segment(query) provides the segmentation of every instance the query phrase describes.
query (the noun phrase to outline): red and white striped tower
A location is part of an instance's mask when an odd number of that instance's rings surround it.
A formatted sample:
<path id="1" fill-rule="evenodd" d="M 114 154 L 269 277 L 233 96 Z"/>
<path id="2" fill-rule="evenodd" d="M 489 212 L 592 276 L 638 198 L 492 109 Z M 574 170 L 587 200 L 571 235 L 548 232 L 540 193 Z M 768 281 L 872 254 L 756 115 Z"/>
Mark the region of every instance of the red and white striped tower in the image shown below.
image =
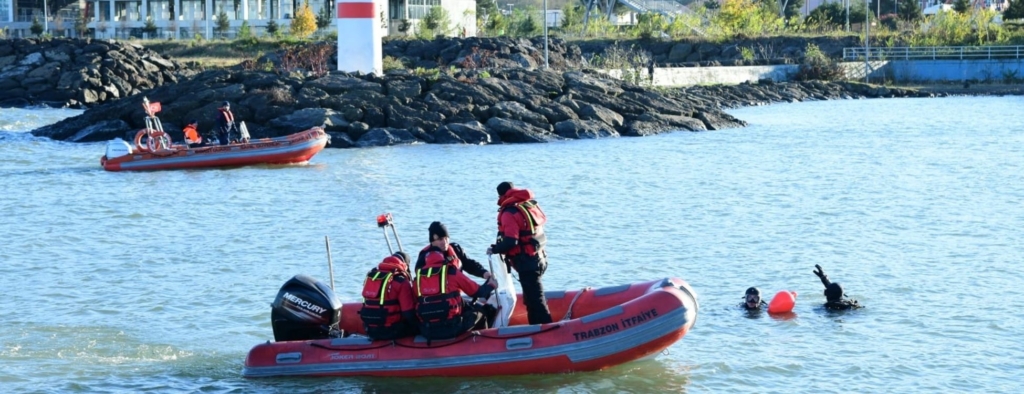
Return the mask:
<path id="1" fill-rule="evenodd" d="M 377 25 L 377 6 L 373 0 L 339 0 L 337 4 L 338 46 L 338 70 L 343 71 L 382 74 L 382 43 L 381 30 Z"/>

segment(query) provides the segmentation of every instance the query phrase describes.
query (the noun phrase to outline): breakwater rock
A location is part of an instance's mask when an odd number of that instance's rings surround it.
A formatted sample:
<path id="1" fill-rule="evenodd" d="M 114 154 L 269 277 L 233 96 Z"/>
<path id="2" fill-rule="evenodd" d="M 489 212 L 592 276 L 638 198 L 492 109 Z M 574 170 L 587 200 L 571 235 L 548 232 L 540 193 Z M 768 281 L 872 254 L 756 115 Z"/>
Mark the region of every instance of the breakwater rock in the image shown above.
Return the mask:
<path id="1" fill-rule="evenodd" d="M 685 100 L 697 107 L 720 110 L 750 106 L 765 105 L 775 103 L 849 99 L 883 98 L 936 97 L 950 96 L 946 93 L 931 93 L 917 90 L 866 84 L 857 82 L 835 82 L 811 81 L 778 83 L 768 80 L 764 80 L 757 83 L 745 83 L 733 85 L 696 86 L 666 90 L 665 94 L 678 100 Z"/>
<path id="2" fill-rule="evenodd" d="M 417 143 L 461 143 L 480 144 L 546 142 L 554 140 L 648 135 L 675 130 L 701 131 L 745 126 L 744 122 L 682 94 L 674 97 L 597 74 L 581 71 L 560 72 L 518 69 L 498 69 L 489 71 L 471 70 L 449 74 L 436 71 L 421 76 L 407 70 L 392 72 L 383 77 L 336 72 L 317 77 L 259 71 L 208 70 L 180 83 L 161 86 L 144 93 L 153 102 L 162 102 L 164 127 L 176 141 L 182 140 L 181 128 L 190 119 L 200 120 L 200 132 L 211 137 L 217 108 L 228 100 L 237 119 L 245 121 L 252 138 L 279 136 L 322 125 L 332 136 L 332 147 L 359 147 Z M 33 131 L 34 135 L 76 142 L 103 141 L 118 137 L 128 139 L 145 126 L 141 94 L 92 108 L 82 114 Z"/>
<path id="3" fill-rule="evenodd" d="M 85 39 L 9 39 L 0 41 L 0 107 L 22 107 L 34 105 L 67 106 L 77 108 L 86 107 L 130 96 L 163 84 L 177 82 L 184 70 L 179 64 L 143 47 L 121 42 Z"/>

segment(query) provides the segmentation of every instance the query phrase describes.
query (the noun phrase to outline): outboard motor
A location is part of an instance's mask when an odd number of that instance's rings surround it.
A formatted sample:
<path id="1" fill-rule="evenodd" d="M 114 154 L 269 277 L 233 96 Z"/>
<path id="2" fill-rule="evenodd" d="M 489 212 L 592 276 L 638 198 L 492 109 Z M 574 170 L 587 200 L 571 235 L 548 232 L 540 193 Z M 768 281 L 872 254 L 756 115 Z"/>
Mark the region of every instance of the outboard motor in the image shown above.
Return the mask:
<path id="1" fill-rule="evenodd" d="M 286 341 L 320 339 L 331 337 L 339 322 L 342 304 L 329 286 L 309 276 L 300 274 L 295 276 L 286 282 L 279 291 L 272 305 L 271 318 L 275 341 Z"/>
<path id="2" fill-rule="evenodd" d="M 114 140 L 108 141 L 106 148 L 106 158 L 111 159 L 123 156 L 132 154 L 133 150 L 130 144 L 120 138 L 115 138 Z"/>

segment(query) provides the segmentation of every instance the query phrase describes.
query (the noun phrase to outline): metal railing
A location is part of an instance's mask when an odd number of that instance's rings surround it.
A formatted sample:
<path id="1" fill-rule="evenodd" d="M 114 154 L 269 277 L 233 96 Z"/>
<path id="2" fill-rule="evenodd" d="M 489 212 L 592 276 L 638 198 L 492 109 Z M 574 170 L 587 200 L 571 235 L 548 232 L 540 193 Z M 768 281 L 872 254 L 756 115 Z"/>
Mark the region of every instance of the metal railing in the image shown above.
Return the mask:
<path id="1" fill-rule="evenodd" d="M 981 46 L 969 47 L 873 47 L 869 48 L 859 47 L 843 48 L 843 58 L 848 61 L 857 60 L 865 60 L 867 54 L 870 60 L 993 60 L 1022 59 L 1024 55 L 1024 46 Z"/>

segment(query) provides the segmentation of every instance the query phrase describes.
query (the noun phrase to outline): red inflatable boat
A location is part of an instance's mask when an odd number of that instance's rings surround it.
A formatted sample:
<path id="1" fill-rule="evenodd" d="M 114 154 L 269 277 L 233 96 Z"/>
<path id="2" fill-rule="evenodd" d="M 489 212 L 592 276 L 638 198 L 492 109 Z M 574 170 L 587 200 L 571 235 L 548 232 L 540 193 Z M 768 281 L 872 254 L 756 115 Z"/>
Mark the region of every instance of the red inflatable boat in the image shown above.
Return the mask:
<path id="1" fill-rule="evenodd" d="M 337 336 L 339 328 L 347 333 L 363 333 L 363 328 L 358 313 L 361 303 L 341 304 L 326 285 L 300 274 L 281 288 L 272 311 L 276 342 L 257 345 L 247 355 L 242 375 L 249 378 L 279 376 L 473 376 L 563 373 L 599 370 L 657 354 L 683 337 L 693 326 L 697 317 L 698 303 L 694 292 L 686 282 L 672 278 L 612 287 L 545 293 L 552 315 L 558 322 L 542 325 L 528 325 L 524 305 L 516 301 L 507 327 L 473 331 L 451 340 L 427 342 L 423 337 L 406 338 L 393 341 L 372 341 L 361 335 L 331 338 L 326 329 L 327 324 L 333 325 L 333 336 Z M 287 322 L 289 312 L 311 323 L 303 327 Z M 303 335 L 318 336 L 322 339 L 281 340 Z M 316 326 L 317 319 L 325 319 L 322 325 Z"/>

